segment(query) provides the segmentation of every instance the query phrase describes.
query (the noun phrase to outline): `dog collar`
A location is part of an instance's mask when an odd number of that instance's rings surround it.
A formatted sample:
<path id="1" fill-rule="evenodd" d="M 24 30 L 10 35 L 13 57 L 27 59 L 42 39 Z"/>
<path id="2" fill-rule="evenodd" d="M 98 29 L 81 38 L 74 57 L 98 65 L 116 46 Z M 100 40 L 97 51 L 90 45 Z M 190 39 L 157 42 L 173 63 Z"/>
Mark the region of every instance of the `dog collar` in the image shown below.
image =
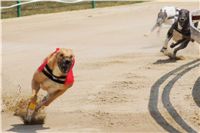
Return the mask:
<path id="1" fill-rule="evenodd" d="M 52 72 L 52 71 L 47 64 L 46 64 L 43 70 L 42 69 L 43 74 L 47 76 L 47 77 L 55 82 L 62 84 L 64 84 L 66 79 L 66 76 L 59 76 L 59 77 L 54 75 Z"/>

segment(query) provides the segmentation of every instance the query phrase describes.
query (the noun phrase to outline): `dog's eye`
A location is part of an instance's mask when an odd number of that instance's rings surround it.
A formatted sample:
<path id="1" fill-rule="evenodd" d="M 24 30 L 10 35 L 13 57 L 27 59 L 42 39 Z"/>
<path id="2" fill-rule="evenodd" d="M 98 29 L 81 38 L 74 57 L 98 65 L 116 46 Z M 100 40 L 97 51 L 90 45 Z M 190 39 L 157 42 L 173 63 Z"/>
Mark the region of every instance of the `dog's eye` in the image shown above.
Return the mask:
<path id="1" fill-rule="evenodd" d="M 73 57 L 71 54 L 70 58 L 72 59 Z"/>
<path id="2" fill-rule="evenodd" d="M 60 57 L 63 57 L 64 55 L 65 54 L 60 54 Z"/>

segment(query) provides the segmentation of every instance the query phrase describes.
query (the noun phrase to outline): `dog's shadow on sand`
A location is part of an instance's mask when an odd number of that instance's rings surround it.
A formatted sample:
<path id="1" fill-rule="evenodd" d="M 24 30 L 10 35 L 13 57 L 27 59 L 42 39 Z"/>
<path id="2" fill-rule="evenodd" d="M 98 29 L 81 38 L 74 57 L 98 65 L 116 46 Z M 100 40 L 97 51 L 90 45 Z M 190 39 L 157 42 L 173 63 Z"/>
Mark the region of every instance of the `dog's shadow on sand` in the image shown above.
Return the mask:
<path id="1" fill-rule="evenodd" d="M 160 59 L 154 62 L 153 64 L 161 64 L 172 63 L 176 63 L 177 60 L 175 59 L 168 58 L 166 59 Z"/>
<path id="2" fill-rule="evenodd" d="M 175 63 L 180 60 L 185 60 L 186 58 L 182 56 L 177 56 L 174 58 L 173 58 L 169 56 L 168 58 L 163 59 L 159 59 L 152 64 L 162 64 L 171 63 Z"/>
<path id="3" fill-rule="evenodd" d="M 29 125 L 19 124 L 15 124 L 11 126 L 14 126 L 10 129 L 6 131 L 20 133 L 35 133 L 40 130 L 45 130 L 50 128 L 48 127 L 43 127 L 43 125 L 42 124 L 38 125 Z"/>

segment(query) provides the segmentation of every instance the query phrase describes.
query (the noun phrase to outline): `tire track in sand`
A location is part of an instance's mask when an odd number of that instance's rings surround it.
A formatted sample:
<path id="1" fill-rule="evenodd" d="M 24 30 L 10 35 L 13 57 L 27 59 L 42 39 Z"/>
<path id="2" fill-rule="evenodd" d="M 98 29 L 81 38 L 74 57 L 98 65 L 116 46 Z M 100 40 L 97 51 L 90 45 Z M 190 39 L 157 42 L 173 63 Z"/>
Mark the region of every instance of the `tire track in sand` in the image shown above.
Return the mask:
<path id="1" fill-rule="evenodd" d="M 196 81 L 193 88 L 192 93 L 193 99 L 198 107 L 200 107 L 200 76 Z"/>
<path id="2" fill-rule="evenodd" d="M 166 119 L 165 120 L 164 115 L 161 114 L 158 109 L 158 101 L 159 91 L 161 86 L 165 81 L 176 73 L 180 72 L 180 73 L 170 80 L 164 88 L 164 90 L 162 94 L 162 101 L 164 105 L 168 112 L 176 122 L 178 124 L 186 131 L 189 132 L 196 132 L 194 133 L 198 132 L 196 131 L 189 126 L 181 117 L 174 108 L 170 102 L 169 98 L 169 94 L 171 89 L 176 81 L 182 77 L 185 74 L 194 68 L 200 65 L 200 59 L 197 59 L 181 66 L 171 71 L 164 75 L 160 78 L 152 85 L 150 93 L 149 106 L 148 104 L 149 111 L 151 115 L 160 126 L 164 129 L 169 132 L 179 133 L 180 131 L 175 128 L 172 124 L 168 123 Z M 177 117 L 174 117 L 175 116 Z"/>

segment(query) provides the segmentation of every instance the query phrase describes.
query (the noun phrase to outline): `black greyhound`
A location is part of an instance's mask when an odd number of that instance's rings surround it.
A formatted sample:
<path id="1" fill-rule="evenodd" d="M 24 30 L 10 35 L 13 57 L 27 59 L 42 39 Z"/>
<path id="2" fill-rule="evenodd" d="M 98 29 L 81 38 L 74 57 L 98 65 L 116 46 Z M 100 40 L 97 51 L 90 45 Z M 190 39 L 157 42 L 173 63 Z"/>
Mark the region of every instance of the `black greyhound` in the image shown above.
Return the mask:
<path id="1" fill-rule="evenodd" d="M 179 45 L 178 47 L 174 49 L 173 54 L 169 57 L 175 59 L 176 57 L 177 52 L 182 49 L 186 48 L 190 41 L 195 41 L 191 39 L 190 25 L 189 20 L 189 11 L 185 9 L 181 9 L 179 12 L 179 15 L 177 21 L 174 22 L 174 23 L 168 31 L 166 41 L 165 39 L 165 44 L 167 44 L 163 46 L 166 46 L 162 48 L 161 52 L 163 52 L 167 49 L 167 45 L 171 38 L 176 42 L 174 43 L 173 43 L 169 46 L 172 48 L 177 47 L 175 46 Z M 199 26 L 198 25 L 198 23 L 195 23 L 195 27 Z"/>

